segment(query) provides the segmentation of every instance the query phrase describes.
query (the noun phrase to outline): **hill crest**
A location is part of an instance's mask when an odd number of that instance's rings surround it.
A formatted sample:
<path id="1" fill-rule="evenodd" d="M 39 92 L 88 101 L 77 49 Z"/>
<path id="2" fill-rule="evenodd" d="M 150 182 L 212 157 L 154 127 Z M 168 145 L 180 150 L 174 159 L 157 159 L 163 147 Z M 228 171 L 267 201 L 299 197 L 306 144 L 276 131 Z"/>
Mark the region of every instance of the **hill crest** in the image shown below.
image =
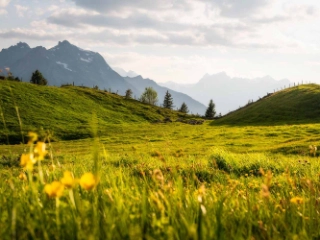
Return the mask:
<path id="1" fill-rule="evenodd" d="M 245 125 L 270 125 L 283 124 L 306 123 L 314 123 L 320 121 L 320 85 L 314 84 L 308 84 L 291 87 L 268 95 L 260 99 L 224 116 L 214 124 Z"/>

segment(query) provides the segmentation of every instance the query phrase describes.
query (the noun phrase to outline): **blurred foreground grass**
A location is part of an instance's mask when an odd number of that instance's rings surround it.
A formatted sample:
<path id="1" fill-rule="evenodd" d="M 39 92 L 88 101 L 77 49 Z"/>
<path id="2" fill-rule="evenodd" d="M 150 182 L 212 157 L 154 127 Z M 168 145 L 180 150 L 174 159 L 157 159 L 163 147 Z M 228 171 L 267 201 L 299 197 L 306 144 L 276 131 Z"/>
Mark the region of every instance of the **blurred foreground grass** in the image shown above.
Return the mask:
<path id="1" fill-rule="evenodd" d="M 319 124 L 264 127 L 239 127 L 202 125 L 193 126 L 174 123 L 170 124 L 146 124 L 110 129 L 109 135 L 100 139 L 89 139 L 77 141 L 56 142 L 47 146 L 49 153 L 45 160 L 36 162 L 32 170 L 21 170 L 18 157 L 25 149 L 27 153 L 35 150 L 28 145 L 0 146 L 1 155 L 0 168 L 0 239 L 320 239 L 320 199 L 319 190 L 320 164 L 317 157 L 311 157 L 308 153 L 308 145 L 318 145 Z M 61 183 L 67 170 L 77 181 L 68 189 L 66 184 L 60 194 L 58 189 L 50 189 L 57 192 L 56 196 L 45 193 L 45 187 L 55 181 Z M 89 178 L 83 179 L 84 173 L 93 173 L 96 181 L 93 189 L 84 187 L 81 181 L 90 184 Z"/>

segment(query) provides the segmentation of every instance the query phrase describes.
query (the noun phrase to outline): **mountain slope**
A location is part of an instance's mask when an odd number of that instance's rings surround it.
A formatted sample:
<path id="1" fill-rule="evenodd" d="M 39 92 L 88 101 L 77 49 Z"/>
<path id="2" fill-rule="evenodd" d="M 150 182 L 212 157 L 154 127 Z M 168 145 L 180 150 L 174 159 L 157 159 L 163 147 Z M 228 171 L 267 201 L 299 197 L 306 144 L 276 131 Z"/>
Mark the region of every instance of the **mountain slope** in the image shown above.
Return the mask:
<path id="1" fill-rule="evenodd" d="M 216 124 L 224 124 L 239 125 L 243 124 L 266 125 L 282 124 L 301 123 L 314 123 L 320 121 L 320 85 L 312 84 L 307 84 L 289 88 L 275 93 L 249 105 L 243 108 L 233 112 L 216 121 Z"/>
<path id="2" fill-rule="evenodd" d="M 274 92 L 274 90 L 283 88 L 285 86 L 289 87 L 290 81 L 285 79 L 279 81 L 275 80 L 269 76 L 266 76 L 262 78 L 251 79 L 239 78 L 231 78 L 226 73 L 223 72 L 211 75 L 206 74 L 200 81 L 195 84 L 182 85 L 170 82 L 161 85 L 186 94 L 206 105 L 207 105 L 212 98 L 216 105 L 216 109 L 217 113 L 221 112 L 223 114 L 236 109 L 240 106 L 244 106 L 250 100 L 256 100 L 270 92 Z"/>
<path id="3" fill-rule="evenodd" d="M 76 86 L 86 86 L 90 87 L 97 86 L 101 89 L 110 90 L 123 96 L 126 90 L 131 89 L 136 98 L 140 97 L 145 88 L 150 82 L 148 79 L 139 81 L 139 86 L 135 87 L 136 81 L 126 80 L 110 67 L 100 54 L 95 52 L 84 50 L 76 46 L 71 44 L 67 41 L 62 41 L 56 46 L 48 50 L 43 47 L 30 48 L 26 43 L 20 43 L 7 49 L 3 49 L 0 53 L 0 70 L 9 67 L 14 76 L 21 78 L 24 82 L 29 82 L 34 71 L 39 70 L 48 81 L 48 85 L 59 86 L 63 84 L 73 84 Z M 175 93 L 176 105 L 178 107 L 185 101 L 192 113 L 204 114 L 204 106 L 198 102 L 184 94 Z M 159 91 L 160 102 L 164 96 L 163 89 L 154 82 L 152 82 L 152 86 Z M 131 71 L 127 72 L 117 69 L 126 76 L 136 76 L 136 73 Z"/>
<path id="4" fill-rule="evenodd" d="M 98 53 L 81 49 L 76 46 L 71 44 L 67 41 L 58 42 L 58 45 L 48 50 L 43 47 L 30 48 L 26 43 L 20 43 L 7 49 L 3 49 L 0 53 L 0 69 L 3 69 L 8 66 L 16 77 L 17 76 L 28 82 L 31 78 L 32 72 L 39 70 L 48 81 L 50 85 L 60 86 L 61 84 L 73 83 L 78 86 L 85 86 L 92 87 L 96 85 L 101 89 L 109 89 L 120 94 L 124 94 L 126 90 L 130 88 L 135 92 L 140 93 L 133 86 L 129 84 L 117 73 L 111 69 L 102 56 Z"/>
<path id="5" fill-rule="evenodd" d="M 91 124 L 93 112 L 97 115 L 99 131 L 101 135 L 107 135 L 121 129 L 122 124 L 131 124 L 142 123 L 149 124 L 149 121 L 162 120 L 166 117 L 170 117 L 174 119 L 185 115 L 173 111 L 141 103 L 135 100 L 127 100 L 120 96 L 106 92 L 82 87 L 64 87 L 60 88 L 56 87 L 39 86 L 28 83 L 20 83 L 4 81 L 0 81 L 0 143 L 6 142 L 6 134 L 8 134 L 10 143 L 21 141 L 19 121 L 15 108 L 18 107 L 23 131 L 25 135 L 31 129 L 39 130 L 40 128 L 53 131 L 56 139 L 77 139 L 91 136 Z M 3 112 L 6 127 L 5 128 L 1 114 Z"/>
<path id="6" fill-rule="evenodd" d="M 142 92 L 144 91 L 146 87 L 152 87 L 158 94 L 158 100 L 159 100 L 158 104 L 162 105 L 166 91 L 169 91 L 173 98 L 173 103 L 174 101 L 175 108 L 180 108 L 181 104 L 184 102 L 186 103 L 190 112 L 190 113 L 204 115 L 206 108 L 204 105 L 197 101 L 193 99 L 189 96 L 185 94 L 175 91 L 165 87 L 160 86 L 154 81 L 150 79 L 145 79 L 140 76 L 139 76 L 132 78 L 126 77 L 125 80 L 129 83 L 135 86 L 138 90 Z"/>

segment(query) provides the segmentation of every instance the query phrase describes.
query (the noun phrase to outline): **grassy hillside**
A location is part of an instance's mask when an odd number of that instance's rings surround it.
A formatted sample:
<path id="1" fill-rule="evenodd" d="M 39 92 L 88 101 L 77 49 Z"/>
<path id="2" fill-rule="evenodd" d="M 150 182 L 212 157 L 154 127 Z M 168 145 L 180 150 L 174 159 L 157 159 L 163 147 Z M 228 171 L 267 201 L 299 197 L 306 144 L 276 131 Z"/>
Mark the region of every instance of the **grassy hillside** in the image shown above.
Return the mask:
<path id="1" fill-rule="evenodd" d="M 235 124 L 272 125 L 280 124 L 303 123 L 316 123 L 320 121 L 320 85 L 312 84 L 302 85 L 286 89 L 275 93 L 270 96 L 261 99 L 256 102 L 229 114 L 217 121 L 218 124 Z"/>
<path id="2" fill-rule="evenodd" d="M 20 116 L 23 135 L 31 130 L 35 131 L 41 129 L 52 131 L 54 138 L 61 139 L 75 139 L 84 138 L 90 136 L 92 123 L 92 117 L 94 113 L 97 115 L 100 135 L 107 135 L 111 131 L 116 131 L 126 124 L 148 124 L 153 121 L 158 120 L 163 120 L 166 116 L 176 119 L 179 113 L 154 106 L 143 104 L 135 100 L 127 100 L 120 96 L 102 91 L 78 87 L 62 87 L 64 88 L 41 86 L 34 85 L 27 83 L 19 83 L 4 81 L 0 81 L 0 104 L 1 108 L 0 117 L 0 143 L 6 142 L 8 134 L 10 143 L 19 142 L 22 140 L 19 119 L 16 108 Z"/>

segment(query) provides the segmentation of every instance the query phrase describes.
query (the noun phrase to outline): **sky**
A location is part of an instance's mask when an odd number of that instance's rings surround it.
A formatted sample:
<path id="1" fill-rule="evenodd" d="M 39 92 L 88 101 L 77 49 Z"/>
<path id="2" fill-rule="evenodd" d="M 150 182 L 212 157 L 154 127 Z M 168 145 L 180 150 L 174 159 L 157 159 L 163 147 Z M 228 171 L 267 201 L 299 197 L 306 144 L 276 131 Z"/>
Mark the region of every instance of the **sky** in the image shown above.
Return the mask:
<path id="1" fill-rule="evenodd" d="M 127 71 L 132 70 L 146 78 L 150 78 L 158 82 L 196 83 L 207 73 L 212 74 L 225 71 L 231 77 L 255 78 L 269 75 L 278 80 L 285 78 L 295 82 L 302 81 L 320 83 L 320 1 L 314 0 L 124 0 L 0 0 L 0 49 L 9 47 L 21 41 L 28 43 L 31 47 L 42 46 L 49 48 L 57 45 L 58 41 L 66 40 L 84 49 L 99 52 L 111 67 L 120 67 Z"/>

